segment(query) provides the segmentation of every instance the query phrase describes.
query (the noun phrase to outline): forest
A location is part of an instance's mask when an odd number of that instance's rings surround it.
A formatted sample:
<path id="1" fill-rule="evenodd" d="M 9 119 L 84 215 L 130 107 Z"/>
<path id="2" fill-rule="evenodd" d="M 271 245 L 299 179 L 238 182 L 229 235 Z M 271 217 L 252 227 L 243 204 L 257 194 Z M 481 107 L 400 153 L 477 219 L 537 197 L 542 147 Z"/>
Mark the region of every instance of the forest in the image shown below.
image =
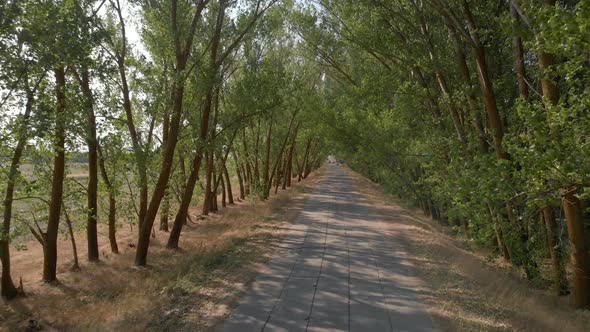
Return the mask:
<path id="1" fill-rule="evenodd" d="M 183 228 L 192 217 L 189 211 L 198 206 L 200 216 L 214 214 L 237 201 L 267 199 L 307 177 L 333 155 L 410 206 L 450 228 L 474 247 L 489 249 L 491 259 L 503 259 L 535 288 L 550 289 L 556 297 L 569 296 L 574 308 L 590 307 L 590 0 L 86 0 L 5 0 L 0 3 L 0 180 L 3 223 L 0 229 L 1 294 L 7 301 L 27 293 L 11 271 L 11 256 L 25 248 L 24 241 L 38 241 L 44 259 L 38 277 L 50 284 L 58 281 L 58 239 L 70 240 L 74 254 L 73 270 L 79 269 L 78 260 L 101 261 L 98 232 L 104 228 L 112 255 L 119 252 L 118 232 L 123 228 L 134 231 L 134 266 L 149 266 L 150 242 L 156 229 L 166 234 L 166 247 L 172 251 L 182 247 Z M 84 241 L 87 252 L 77 253 L 75 241 Z"/>

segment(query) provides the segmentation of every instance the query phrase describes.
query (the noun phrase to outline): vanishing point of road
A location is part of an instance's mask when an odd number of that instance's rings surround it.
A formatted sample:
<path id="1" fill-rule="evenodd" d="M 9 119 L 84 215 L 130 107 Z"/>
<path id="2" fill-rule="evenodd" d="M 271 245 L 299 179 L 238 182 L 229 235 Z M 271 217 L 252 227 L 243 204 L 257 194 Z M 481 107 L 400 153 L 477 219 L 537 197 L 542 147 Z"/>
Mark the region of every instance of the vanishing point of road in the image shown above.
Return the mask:
<path id="1" fill-rule="evenodd" d="M 437 331 L 436 327 L 418 296 L 419 279 L 413 275 L 412 268 L 406 255 L 402 239 L 403 235 L 393 222 L 385 222 L 369 200 L 357 190 L 349 173 L 342 166 L 328 164 L 326 173 L 309 197 L 302 212 L 274 253 L 272 258 L 262 270 L 231 316 L 224 323 L 220 330 L 228 332 L 265 331 L 355 331 L 368 332 L 391 331 Z"/>

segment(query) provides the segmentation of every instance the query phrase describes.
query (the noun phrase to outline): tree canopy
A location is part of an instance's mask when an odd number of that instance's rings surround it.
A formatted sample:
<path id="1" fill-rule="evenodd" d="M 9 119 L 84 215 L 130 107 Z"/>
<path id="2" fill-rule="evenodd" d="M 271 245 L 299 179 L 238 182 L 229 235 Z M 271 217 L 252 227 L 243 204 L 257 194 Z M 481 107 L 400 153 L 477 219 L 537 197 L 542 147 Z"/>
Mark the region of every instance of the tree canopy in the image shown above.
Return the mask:
<path id="1" fill-rule="evenodd" d="M 57 236 L 63 232 L 73 239 L 77 229 L 86 229 L 89 261 L 98 261 L 97 226 L 108 224 L 111 251 L 118 252 L 116 232 L 124 224 L 137 230 L 135 265 L 146 266 L 153 227 L 170 232 L 167 248 L 177 249 L 190 206 L 200 204 L 203 216 L 216 211 L 224 204 L 249 197 L 264 199 L 306 177 L 332 154 L 412 206 L 450 226 L 477 245 L 491 248 L 534 281 L 550 280 L 558 296 L 572 291 L 576 307 L 590 306 L 590 214 L 586 211 L 590 182 L 590 23 L 590 1 L 442 0 L 59 0 L 27 1 L 6 0 L 0 6 L 0 188 L 4 194 L 0 254 L 2 261 L 2 295 L 10 299 L 18 294 L 10 273 L 10 239 L 30 232 L 44 246 L 43 280 L 56 281 Z M 84 223 L 74 223 L 72 216 L 82 216 Z"/>

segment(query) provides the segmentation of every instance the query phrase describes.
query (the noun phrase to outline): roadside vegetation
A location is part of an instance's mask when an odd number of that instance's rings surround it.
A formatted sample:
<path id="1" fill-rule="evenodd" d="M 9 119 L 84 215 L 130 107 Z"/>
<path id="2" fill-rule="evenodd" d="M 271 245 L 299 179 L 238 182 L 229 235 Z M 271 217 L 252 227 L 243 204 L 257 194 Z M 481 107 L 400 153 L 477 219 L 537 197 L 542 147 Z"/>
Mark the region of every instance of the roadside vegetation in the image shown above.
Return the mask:
<path id="1" fill-rule="evenodd" d="M 76 280 L 93 280 L 108 299 L 119 298 L 121 287 L 144 287 L 135 282 L 172 264 L 193 274 L 180 289 L 210 282 L 218 263 L 257 259 L 249 250 L 254 234 L 224 238 L 232 228 L 218 214 L 231 206 L 264 202 L 308 177 L 331 155 L 378 184 L 408 206 L 418 208 L 464 239 L 469 250 L 483 254 L 488 261 L 516 272 L 531 289 L 548 290 L 570 310 L 590 307 L 590 142 L 590 0 L 390 0 L 62 0 L 24 1 L 8 0 L 0 3 L 0 184 L 2 223 L 0 230 L 1 292 L 7 306 L 19 297 L 79 291 Z M 163 312 L 144 297 L 126 305 L 138 311 Z M 105 261 L 114 274 L 124 271 L 122 279 L 109 279 L 100 268 Z M 30 286 L 40 279 L 47 284 L 41 292 Z M 195 250 L 205 235 L 209 247 Z"/>
<path id="2" fill-rule="evenodd" d="M 477 248 L 494 248 L 490 260 L 501 257 L 504 262 L 518 270 L 535 287 L 552 287 L 555 296 L 569 296 L 574 307 L 581 308 L 590 306 L 590 214 L 587 209 L 590 180 L 590 111 L 590 90 L 589 41 L 590 1 L 574 1 L 499 1 L 459 0 L 355 1 L 321 0 L 321 8 L 308 18 L 322 23 L 306 29 L 304 37 L 309 48 L 315 49 L 335 80 L 326 96 L 335 130 L 331 133 L 338 155 L 354 169 L 380 184 L 410 205 L 420 207 L 424 213 L 453 227 Z"/>
<path id="3" fill-rule="evenodd" d="M 109 250 L 114 256 L 122 250 L 118 234 L 123 227 L 136 234 L 133 243 L 135 254 L 133 265 L 141 267 L 148 265 L 150 244 L 157 229 L 163 231 L 170 254 L 182 247 L 181 236 L 186 224 L 196 219 L 188 214 L 190 207 L 201 202 L 201 216 L 206 216 L 236 202 L 251 199 L 263 200 L 305 178 L 323 162 L 325 141 L 320 134 L 321 125 L 314 112 L 320 108 L 318 65 L 302 56 L 294 39 L 287 32 L 288 7 L 278 6 L 276 0 L 234 1 L 108 1 L 8 1 L 0 4 L 0 74 L 2 94 L 0 133 L 1 188 L 3 195 L 3 223 L 0 241 L 0 257 L 2 261 L 2 297 L 11 299 L 26 291 L 11 272 L 11 250 L 27 250 L 18 238 L 35 238 L 42 247 L 42 279 L 47 283 L 58 282 L 59 238 L 64 237 L 71 241 L 73 258 L 72 269 L 78 270 L 82 259 L 92 262 L 100 262 L 99 224 L 107 225 Z M 82 241 L 79 230 L 86 232 Z"/>

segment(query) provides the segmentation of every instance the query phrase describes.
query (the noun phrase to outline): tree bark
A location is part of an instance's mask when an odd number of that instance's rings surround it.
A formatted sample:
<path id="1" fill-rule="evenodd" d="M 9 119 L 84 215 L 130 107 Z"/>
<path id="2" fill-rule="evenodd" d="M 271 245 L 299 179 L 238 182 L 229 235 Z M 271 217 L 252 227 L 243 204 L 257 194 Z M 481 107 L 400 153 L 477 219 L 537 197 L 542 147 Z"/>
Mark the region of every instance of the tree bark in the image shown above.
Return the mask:
<path id="1" fill-rule="evenodd" d="M 479 39 L 474 19 L 470 9 L 466 1 L 464 1 L 464 13 L 471 38 L 474 45 L 473 47 L 479 81 L 490 126 L 492 131 L 495 151 L 498 158 L 504 160 L 508 160 L 509 158 L 502 145 L 504 133 L 502 120 L 498 110 L 492 82 L 489 75 L 486 57 L 485 50 Z"/>
<path id="2" fill-rule="evenodd" d="M 64 214 L 65 220 L 68 228 L 68 232 L 70 237 L 71 247 L 72 245 L 73 260 L 74 260 L 72 268 L 73 271 L 76 271 L 80 269 L 78 255 L 77 247 L 75 239 L 75 235 L 73 229 L 72 222 L 69 216 L 69 214 L 66 207 L 62 201 L 62 207 Z"/>
<path id="3" fill-rule="evenodd" d="M 169 227 L 168 223 L 170 206 L 170 199 L 169 194 L 170 193 L 166 192 L 163 198 L 160 210 L 160 225 L 159 229 L 162 231 L 167 232 L 169 231 Z"/>
<path id="4" fill-rule="evenodd" d="M 206 153 L 206 178 L 205 193 L 202 211 L 202 215 L 208 215 L 210 211 L 211 207 L 211 203 L 212 195 L 211 191 L 212 187 L 213 159 L 213 153 Z"/>
<path id="5" fill-rule="evenodd" d="M 514 68 L 516 73 L 519 91 L 520 96 L 526 101 L 530 100 L 529 99 L 529 90 L 528 86 L 526 82 L 526 74 L 524 58 L 524 52 L 522 40 L 514 31 L 512 40 L 513 44 L 514 64 Z M 515 22 L 519 22 L 519 16 L 514 6 L 510 5 L 511 16 Z"/>
<path id="6" fill-rule="evenodd" d="M 210 118 L 211 113 L 213 106 L 214 90 L 215 86 L 213 80 L 209 86 L 207 92 L 200 125 L 200 140 L 202 145 L 198 147 L 196 152 L 193 158 L 191 171 L 184 190 L 179 208 L 175 218 L 172 230 L 167 243 L 167 248 L 172 249 L 177 249 L 182 228 L 187 219 L 189 206 L 192 198 L 203 156 L 204 150 L 204 145 L 208 143 Z M 219 8 L 215 31 L 211 44 L 210 57 L 211 64 L 209 69 L 212 80 L 216 77 L 219 66 L 217 62 L 217 56 L 221 35 L 221 29 L 225 13 L 225 8 L 223 5 Z M 209 188 L 205 190 L 203 210 L 209 210 Z M 207 177 L 208 185 L 210 185 L 209 179 L 211 178 Z M 207 176 L 209 176 L 209 170 L 207 170 Z"/>
<path id="7" fill-rule="evenodd" d="M 225 164 L 225 162 L 224 161 L 223 168 L 223 172 L 224 174 L 226 187 L 227 191 L 227 195 L 228 203 L 231 205 L 235 204 L 233 196 L 232 187 L 231 185 L 229 173 Z"/>
<path id="8" fill-rule="evenodd" d="M 580 308 L 585 308 L 590 306 L 590 258 L 586 244 L 586 239 L 584 229 L 584 224 L 582 216 L 582 207 L 581 202 L 575 194 L 577 188 L 571 187 L 566 190 L 563 195 L 563 206 L 567 224 L 568 233 L 571 244 L 571 259 L 573 270 L 572 290 L 574 303 L 575 307 Z"/>
<path id="9" fill-rule="evenodd" d="M 100 146 L 97 141 L 97 149 L 99 157 L 99 167 L 101 172 L 101 176 L 104 182 L 107 187 L 109 199 L 108 220 L 108 235 L 112 254 L 113 253 L 119 253 L 119 251 L 116 239 L 116 217 L 117 213 L 116 208 L 116 194 L 115 189 L 109 177 L 107 172 L 105 163 Z"/>
<path id="10" fill-rule="evenodd" d="M 240 196 L 239 197 L 241 200 L 245 199 L 245 193 L 244 182 L 242 174 L 240 162 L 239 162 L 237 154 L 234 149 L 234 151 L 233 155 L 235 163 L 236 173 L 238 180 Z"/>
<path id="11" fill-rule="evenodd" d="M 87 118 L 87 131 L 86 136 L 88 151 L 88 177 L 87 200 L 87 253 L 89 261 L 99 261 L 99 256 L 98 242 L 97 221 L 98 217 L 97 213 L 98 209 L 98 159 L 97 144 L 96 121 L 94 110 L 94 100 L 92 91 L 90 87 L 90 78 L 88 70 L 84 69 L 81 74 L 80 82 L 82 92 L 84 96 L 84 106 Z"/>
<path id="12" fill-rule="evenodd" d="M 54 69 L 56 85 L 56 95 L 57 105 L 56 109 L 54 153 L 51 194 L 47 224 L 47 231 L 44 237 L 44 247 L 43 281 L 50 283 L 56 281 L 57 255 L 57 241 L 61 211 L 63 192 L 63 183 L 65 176 L 65 142 L 66 96 L 65 91 L 66 87 L 65 74 L 65 68 L 62 66 Z"/>
<path id="13" fill-rule="evenodd" d="M 188 211 L 198 177 L 198 173 L 201 165 L 202 155 L 200 154 L 194 157 L 191 170 L 182 196 L 180 205 L 173 224 L 167 244 L 167 249 L 178 249 L 179 240 L 182 229 L 186 221 L 188 215 Z"/>
<path id="14" fill-rule="evenodd" d="M 32 110 L 34 102 L 34 92 L 27 87 L 26 96 L 26 100 L 25 111 L 21 119 L 21 122 L 17 130 L 18 140 L 11 161 L 8 174 L 3 205 L 4 210 L 2 227 L 0 231 L 0 260 L 2 264 L 2 273 L 0 285 L 1 296 L 7 299 L 13 299 L 18 295 L 18 291 L 13 282 L 11 276 L 10 247 L 10 232 L 12 216 L 12 211 L 15 186 L 15 182 L 19 172 L 20 161 L 25 148 L 28 135 L 27 134 Z"/>
<path id="15" fill-rule="evenodd" d="M 271 116 L 269 123 L 269 128 L 267 133 L 266 144 L 266 150 L 264 164 L 263 172 L 264 190 L 263 194 L 261 198 L 266 199 L 268 198 L 268 194 L 272 185 L 270 182 L 271 181 L 270 176 L 270 171 L 272 140 L 272 135 L 273 119 Z"/>
<path id="16" fill-rule="evenodd" d="M 302 160 L 302 165 L 299 169 L 299 175 L 298 182 L 299 182 L 303 179 L 301 178 L 305 178 L 304 174 L 307 167 L 307 162 L 309 154 L 310 147 L 312 142 L 312 138 L 310 137 L 307 142 L 303 161 Z"/>
<path id="17" fill-rule="evenodd" d="M 226 187 L 225 183 L 224 176 L 220 176 L 220 183 L 222 191 L 222 206 L 224 209 L 227 205 Z"/>

